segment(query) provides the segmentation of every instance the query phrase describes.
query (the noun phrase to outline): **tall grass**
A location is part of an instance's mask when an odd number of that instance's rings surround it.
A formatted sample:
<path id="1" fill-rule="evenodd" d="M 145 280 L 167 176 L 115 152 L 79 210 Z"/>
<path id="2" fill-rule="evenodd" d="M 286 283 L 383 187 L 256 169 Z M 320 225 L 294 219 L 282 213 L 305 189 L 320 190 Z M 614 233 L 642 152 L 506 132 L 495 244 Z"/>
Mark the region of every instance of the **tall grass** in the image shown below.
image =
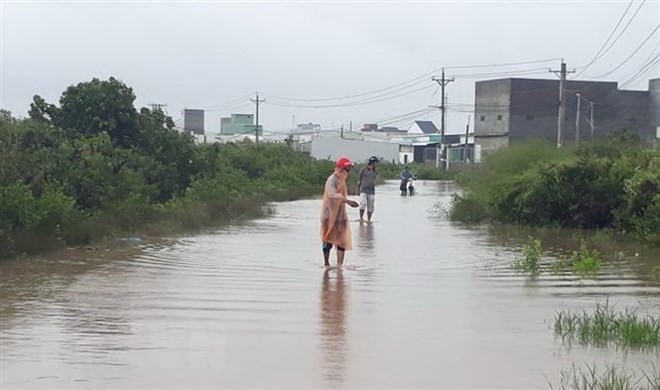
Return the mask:
<path id="1" fill-rule="evenodd" d="M 549 382 L 550 389 L 565 390 L 656 390 L 660 389 L 660 372 L 654 367 L 652 372 L 634 372 L 612 365 L 606 366 L 604 370 L 600 371 L 593 365 L 584 364 L 584 367 L 578 367 L 574 364 L 571 369 L 562 371 L 560 382 L 555 386 Z"/>
<path id="2" fill-rule="evenodd" d="M 633 311 L 616 312 L 607 302 L 606 304 L 597 304 L 593 313 L 581 312 L 561 311 L 556 313 L 554 323 L 554 331 L 556 336 L 568 343 L 576 342 L 583 345 L 604 346 L 612 344 L 619 346 L 633 348 L 660 348 L 660 317 L 651 315 L 641 316 Z"/>

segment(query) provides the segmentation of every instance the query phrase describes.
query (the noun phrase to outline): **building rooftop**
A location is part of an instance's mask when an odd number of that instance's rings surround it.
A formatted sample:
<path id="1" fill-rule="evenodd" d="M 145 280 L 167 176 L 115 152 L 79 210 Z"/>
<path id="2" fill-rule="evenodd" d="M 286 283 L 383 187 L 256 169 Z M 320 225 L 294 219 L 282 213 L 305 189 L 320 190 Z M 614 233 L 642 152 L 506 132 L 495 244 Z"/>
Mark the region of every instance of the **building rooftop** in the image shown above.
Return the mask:
<path id="1" fill-rule="evenodd" d="M 433 134 L 438 132 L 438 130 L 434 123 L 431 121 L 415 121 L 414 123 L 421 129 L 424 134 Z"/>

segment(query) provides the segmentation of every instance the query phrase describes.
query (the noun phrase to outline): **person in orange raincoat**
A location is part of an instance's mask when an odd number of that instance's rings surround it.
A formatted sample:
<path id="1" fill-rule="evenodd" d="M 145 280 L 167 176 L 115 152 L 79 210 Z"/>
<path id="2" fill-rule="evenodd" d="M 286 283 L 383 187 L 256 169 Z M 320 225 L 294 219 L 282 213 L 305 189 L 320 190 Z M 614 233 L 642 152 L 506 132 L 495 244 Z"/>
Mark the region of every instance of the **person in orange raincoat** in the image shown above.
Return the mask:
<path id="1" fill-rule="evenodd" d="M 352 249 L 352 240 L 351 231 L 346 210 L 346 204 L 354 208 L 359 206 L 358 203 L 347 198 L 347 193 L 346 180 L 349 174 L 350 170 L 354 165 L 352 161 L 346 157 L 342 157 L 337 160 L 334 173 L 327 178 L 325 185 L 321 213 L 321 237 L 323 244 L 324 265 L 328 268 L 330 252 L 333 246 L 336 246 L 337 252 L 337 266 L 342 267 L 346 250 Z"/>

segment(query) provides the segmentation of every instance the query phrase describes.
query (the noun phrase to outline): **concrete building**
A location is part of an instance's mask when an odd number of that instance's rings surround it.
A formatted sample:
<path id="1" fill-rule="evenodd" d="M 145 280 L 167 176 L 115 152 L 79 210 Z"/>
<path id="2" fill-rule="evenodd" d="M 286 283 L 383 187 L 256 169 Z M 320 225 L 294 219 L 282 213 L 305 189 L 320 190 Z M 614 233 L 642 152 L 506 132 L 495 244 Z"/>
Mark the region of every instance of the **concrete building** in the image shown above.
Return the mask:
<path id="1" fill-rule="evenodd" d="M 221 118 L 221 129 L 220 131 L 221 135 L 255 134 L 256 130 L 253 114 L 232 114 L 227 118 Z M 263 131 L 262 125 L 259 125 L 259 134 L 262 135 Z"/>
<path id="2" fill-rule="evenodd" d="M 309 123 L 299 124 L 298 124 L 294 134 L 312 134 L 321 132 L 321 125 L 310 122 Z"/>
<path id="3" fill-rule="evenodd" d="M 475 89 L 475 142 L 486 152 L 517 142 L 534 138 L 540 138 L 552 142 L 557 142 L 559 87 L 559 80 L 509 78 L 477 82 Z M 660 126 L 660 79 L 651 80 L 648 91 L 619 90 L 616 82 L 567 81 L 564 86 L 566 102 L 563 121 L 562 144 L 574 144 L 576 139 L 577 94 L 594 103 L 594 138 L 603 137 L 617 130 L 624 130 L 637 135 L 643 140 L 650 141 L 655 135 L 656 127 Z M 582 99 L 579 140 L 588 140 L 592 137 L 589 120 L 591 106 Z"/>
<path id="4" fill-rule="evenodd" d="M 204 117 L 205 113 L 204 110 L 198 109 L 184 109 L 183 116 L 183 128 L 184 132 L 191 134 L 198 135 L 204 135 Z"/>

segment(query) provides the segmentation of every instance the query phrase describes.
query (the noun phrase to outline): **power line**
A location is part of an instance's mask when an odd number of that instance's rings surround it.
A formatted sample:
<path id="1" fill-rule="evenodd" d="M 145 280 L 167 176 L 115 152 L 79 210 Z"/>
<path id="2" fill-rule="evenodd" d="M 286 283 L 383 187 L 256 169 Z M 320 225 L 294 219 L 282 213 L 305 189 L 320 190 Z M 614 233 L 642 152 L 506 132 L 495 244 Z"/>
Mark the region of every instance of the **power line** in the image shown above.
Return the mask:
<path id="1" fill-rule="evenodd" d="M 547 68 L 534 68 L 536 69 L 520 70 L 516 70 L 505 72 L 478 73 L 468 74 L 454 74 L 453 76 L 456 78 L 476 78 L 494 76 L 522 75 L 531 74 L 547 73 Z"/>
<path id="2" fill-rule="evenodd" d="M 610 34 L 596 54 L 589 63 L 585 65 L 581 72 L 575 75 L 574 79 L 578 77 L 582 74 L 596 61 L 603 50 L 609 42 L 625 17 L 633 4 L 634 0 L 630 0 L 628 5 L 624 12 L 621 16 L 613 29 Z"/>
<path id="3" fill-rule="evenodd" d="M 622 30 L 617 36 L 603 52 L 595 59 L 596 61 L 603 57 L 606 53 L 610 51 L 611 49 L 627 30 L 630 25 L 637 15 L 643 6 L 645 4 L 646 0 L 642 0 L 640 4 L 635 11 L 632 16 Z M 576 78 L 579 74 L 575 76 Z"/>
<path id="4" fill-rule="evenodd" d="M 269 94 L 270 104 L 277 106 L 283 107 L 306 108 L 326 108 L 343 107 L 354 106 L 358 105 L 369 104 L 382 101 L 394 99 L 400 97 L 409 95 L 423 90 L 426 90 L 433 87 L 433 85 L 429 85 L 414 90 L 399 94 L 391 96 L 378 99 L 366 99 L 350 102 L 334 104 L 324 105 L 311 105 L 289 104 L 285 102 L 278 102 L 276 99 L 274 102 L 272 98 Z"/>
<path id="5" fill-rule="evenodd" d="M 541 63 L 552 62 L 562 59 L 560 58 L 551 58 L 549 59 L 539 60 L 522 62 L 502 63 L 497 64 L 477 65 L 450 66 L 446 66 L 445 69 L 460 69 L 479 68 L 498 67 L 507 66 L 511 66 L 524 65 Z"/>
<path id="6" fill-rule="evenodd" d="M 215 109 L 211 111 L 219 110 L 223 109 L 223 107 L 232 105 L 242 101 L 246 101 L 254 94 L 252 93 L 251 93 L 244 96 L 222 103 L 214 105 L 207 106 L 202 109 L 207 110 Z"/>
<path id="7" fill-rule="evenodd" d="M 644 65 L 640 69 L 627 79 L 621 84 L 621 88 L 625 88 L 633 84 L 638 79 L 656 66 L 660 64 L 660 53 L 659 53 Z"/>
<path id="8" fill-rule="evenodd" d="M 606 76 L 614 72 L 620 68 L 624 65 L 638 53 L 639 51 L 651 38 L 660 28 L 660 24 L 658 24 L 655 28 L 637 48 L 623 61 L 618 65 L 610 71 L 597 76 L 590 76 L 596 78 L 601 78 Z"/>
<path id="9" fill-rule="evenodd" d="M 372 91 L 352 95 L 336 97 L 322 98 L 306 98 L 284 97 L 268 94 L 268 97 L 282 100 L 299 101 L 315 101 L 319 102 L 337 100 L 344 100 L 371 95 L 399 87 L 404 85 L 414 83 L 408 87 L 418 84 L 419 80 L 425 79 L 441 70 L 443 67 L 439 67 L 429 72 L 405 81 L 386 87 Z M 458 69 L 481 68 L 500 67 L 526 65 L 551 62 L 560 59 L 558 58 L 552 58 L 550 59 L 537 60 L 529 61 L 493 64 L 471 65 L 461 65 L 445 67 L 447 69 Z"/>

